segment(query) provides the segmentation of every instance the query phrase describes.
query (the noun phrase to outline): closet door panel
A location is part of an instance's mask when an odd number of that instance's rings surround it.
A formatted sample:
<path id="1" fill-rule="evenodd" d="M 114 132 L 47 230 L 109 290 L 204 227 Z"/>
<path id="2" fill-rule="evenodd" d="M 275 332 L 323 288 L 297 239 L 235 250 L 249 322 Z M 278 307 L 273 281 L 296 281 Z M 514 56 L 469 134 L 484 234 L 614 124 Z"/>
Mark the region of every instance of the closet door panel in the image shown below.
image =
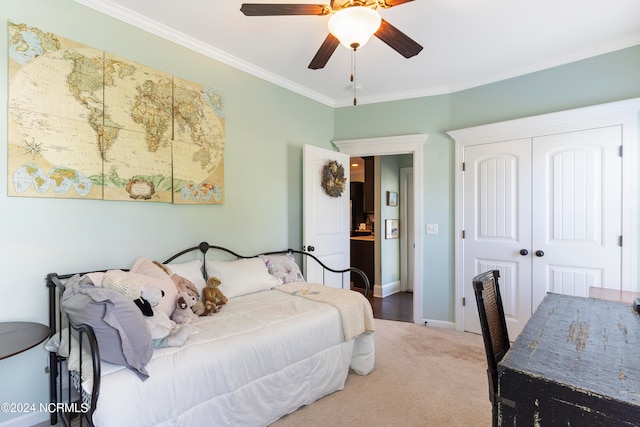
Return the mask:
<path id="1" fill-rule="evenodd" d="M 465 148 L 465 207 L 464 211 L 465 247 L 464 273 L 465 293 L 473 298 L 472 278 L 482 272 L 495 269 L 500 271 L 500 287 L 509 334 L 516 337 L 531 314 L 531 257 L 520 255 L 521 250 L 531 248 L 531 139 L 525 139 L 472 146 Z M 464 328 L 469 331 L 480 332 L 476 303 L 470 300 L 465 306 Z"/>
<path id="2" fill-rule="evenodd" d="M 537 306 L 547 292 L 568 294 L 587 297 L 590 286 L 620 288 L 622 251 L 618 241 L 622 231 L 621 217 L 622 165 L 619 149 L 621 141 L 621 126 L 614 126 L 533 138 L 533 160 L 532 205 L 533 219 L 532 246 L 533 256 L 533 308 Z"/>

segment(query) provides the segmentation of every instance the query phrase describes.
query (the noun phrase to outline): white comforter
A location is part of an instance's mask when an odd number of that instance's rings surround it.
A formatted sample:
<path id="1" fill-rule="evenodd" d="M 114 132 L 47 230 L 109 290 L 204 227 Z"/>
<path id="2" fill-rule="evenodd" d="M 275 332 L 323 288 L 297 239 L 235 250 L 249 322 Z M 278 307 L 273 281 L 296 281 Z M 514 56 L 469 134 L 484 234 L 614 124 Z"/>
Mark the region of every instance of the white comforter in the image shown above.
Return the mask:
<path id="1" fill-rule="evenodd" d="M 189 426 L 265 426 L 281 417 L 332 392 L 343 388 L 350 367 L 364 376 L 374 367 L 374 349 L 373 334 L 362 334 L 354 340 L 345 341 L 339 312 L 335 307 L 278 291 L 271 290 L 234 298 L 217 313 L 210 317 L 199 318 L 192 326 L 193 332 L 183 347 L 156 349 L 147 369 L 151 377 L 144 382 L 127 369 L 104 362 L 100 396 L 94 418 L 95 426 Z"/>

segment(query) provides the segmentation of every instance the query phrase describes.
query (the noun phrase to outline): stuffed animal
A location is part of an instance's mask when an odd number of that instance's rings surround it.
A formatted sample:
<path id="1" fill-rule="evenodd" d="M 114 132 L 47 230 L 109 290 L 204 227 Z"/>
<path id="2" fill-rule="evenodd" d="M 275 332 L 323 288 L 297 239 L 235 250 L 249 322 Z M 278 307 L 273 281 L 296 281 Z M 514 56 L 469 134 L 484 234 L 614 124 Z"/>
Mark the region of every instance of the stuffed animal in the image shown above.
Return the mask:
<path id="1" fill-rule="evenodd" d="M 106 272 L 102 280 L 102 287 L 109 288 L 115 290 L 132 299 L 142 312 L 145 322 L 151 333 L 151 337 L 155 348 L 174 346 L 181 346 L 186 340 L 190 333 L 190 325 L 178 325 L 173 321 L 163 311 L 152 308 L 158 305 L 164 296 L 164 291 L 158 288 L 144 284 L 140 278 L 121 270 L 111 270 Z"/>
<path id="2" fill-rule="evenodd" d="M 145 322 L 151 333 L 154 348 L 175 347 L 183 345 L 191 331 L 189 324 L 178 325 L 163 312 L 159 310 L 153 310 L 153 316 L 144 316 Z M 141 284 L 141 297 L 148 301 L 152 307 L 156 306 L 164 296 L 164 292 L 160 289 L 155 287 Z"/>
<path id="3" fill-rule="evenodd" d="M 205 311 L 203 315 L 210 315 L 215 312 L 219 311 L 219 306 L 227 303 L 229 301 L 227 299 L 219 288 L 221 282 L 219 278 L 215 277 L 209 277 L 206 283 L 206 287 L 202 290 L 202 297 L 205 307 Z"/>
<path id="4" fill-rule="evenodd" d="M 192 307 L 199 301 L 192 295 L 187 292 L 180 292 L 178 298 L 176 302 L 176 308 L 172 315 L 171 314 L 171 319 L 177 323 L 175 324 L 188 324 L 199 317 L 192 311 Z"/>
<path id="5" fill-rule="evenodd" d="M 152 262 L 159 267 L 169 275 L 173 281 L 179 293 L 183 292 L 187 292 L 195 298 L 196 302 L 191 308 L 192 312 L 199 316 L 203 315 L 205 310 L 204 303 L 200 299 L 200 294 L 195 284 L 186 278 L 172 272 L 168 266 L 161 263 L 157 261 Z"/>
<path id="6" fill-rule="evenodd" d="M 153 313 L 151 305 L 143 298 L 141 296 L 141 283 L 140 279 L 133 277 L 127 272 L 120 270 L 110 270 L 105 273 L 102 279 L 102 287 L 112 289 L 117 291 L 133 300 L 145 316 L 151 316 Z"/>

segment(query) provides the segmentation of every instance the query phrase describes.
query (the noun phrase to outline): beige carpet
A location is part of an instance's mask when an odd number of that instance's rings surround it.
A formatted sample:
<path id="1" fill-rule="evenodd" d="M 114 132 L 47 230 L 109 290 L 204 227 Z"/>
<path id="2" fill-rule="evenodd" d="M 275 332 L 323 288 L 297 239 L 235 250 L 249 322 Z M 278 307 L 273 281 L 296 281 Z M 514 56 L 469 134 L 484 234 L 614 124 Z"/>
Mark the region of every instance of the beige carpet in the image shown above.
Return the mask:
<path id="1" fill-rule="evenodd" d="M 488 385 L 486 373 L 486 362 L 482 338 L 478 335 L 400 322 L 376 319 L 376 367 L 367 377 L 349 373 L 344 390 L 336 392 L 277 421 L 272 427 L 305 426 L 390 426 L 491 426 L 491 405 L 488 398 Z"/>

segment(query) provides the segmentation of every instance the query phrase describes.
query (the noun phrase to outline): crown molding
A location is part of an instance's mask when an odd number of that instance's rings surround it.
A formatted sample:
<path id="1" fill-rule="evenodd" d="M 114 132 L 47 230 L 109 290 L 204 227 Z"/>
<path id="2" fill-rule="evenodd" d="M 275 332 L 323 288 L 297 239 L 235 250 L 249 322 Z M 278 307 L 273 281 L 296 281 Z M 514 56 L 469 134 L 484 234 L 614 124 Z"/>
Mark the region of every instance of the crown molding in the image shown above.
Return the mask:
<path id="1" fill-rule="evenodd" d="M 333 108 L 353 106 L 353 97 L 336 99 L 324 95 L 225 52 L 131 10 L 109 0 L 74 0 L 74 1 L 97 11 L 201 54 L 266 81 Z M 393 92 L 377 95 L 358 97 L 358 105 L 362 105 L 440 95 L 445 95 L 537 72 L 634 46 L 640 45 L 640 33 L 636 33 L 622 39 L 592 47 L 592 48 L 549 60 L 455 84 L 448 84 L 405 91 Z"/>
<path id="2" fill-rule="evenodd" d="M 199 53 L 237 69 L 326 105 L 335 108 L 335 100 L 282 77 L 202 42 L 194 38 L 148 18 L 138 13 L 107 0 L 74 0 L 78 3 L 121 21 Z"/>

